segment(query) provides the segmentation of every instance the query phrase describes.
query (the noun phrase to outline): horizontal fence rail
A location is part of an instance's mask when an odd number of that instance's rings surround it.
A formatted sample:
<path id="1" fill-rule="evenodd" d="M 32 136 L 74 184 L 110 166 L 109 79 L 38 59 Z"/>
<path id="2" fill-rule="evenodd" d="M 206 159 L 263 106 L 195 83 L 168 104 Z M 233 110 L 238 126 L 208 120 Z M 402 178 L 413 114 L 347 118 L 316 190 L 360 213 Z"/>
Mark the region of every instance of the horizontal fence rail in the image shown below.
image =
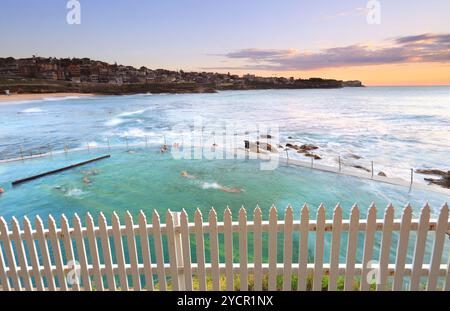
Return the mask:
<path id="1" fill-rule="evenodd" d="M 141 210 L 136 220 L 127 211 L 123 224 L 114 212 L 110 224 L 102 213 L 96 224 L 90 214 L 86 215 L 84 227 L 78 215 L 73 215 L 72 225 L 63 214 L 58 228 L 55 218 L 49 215 L 46 229 L 40 217 L 36 217 L 33 228 L 29 219 L 25 216 L 22 227 L 14 217 L 10 226 L 0 217 L 0 290 L 18 290 L 88 290 L 162 290 L 331 290 L 450 290 L 450 266 L 448 260 L 450 222 L 448 204 L 442 207 L 436 219 L 430 219 L 430 207 L 427 203 L 421 210 L 419 219 L 413 219 L 412 207 L 408 205 L 404 208 L 400 219 L 394 219 L 394 207 L 389 204 L 382 219 L 376 219 L 376 206 L 370 206 L 365 219 L 361 219 L 359 206 L 353 206 L 348 219 L 344 219 L 341 205 L 336 206 L 331 220 L 327 220 L 325 206 L 321 204 L 313 216 L 306 204 L 296 216 L 292 207 L 288 206 L 281 221 L 277 209 L 272 206 L 266 221 L 259 206 L 254 210 L 251 222 L 247 218 L 247 209 L 241 208 L 234 220 L 231 210 L 227 208 L 223 214 L 223 221 L 219 222 L 216 211 L 211 208 L 206 223 L 200 210 L 196 211 L 191 223 L 185 210 L 179 213 L 167 211 L 165 223 L 161 222 L 159 214 L 155 210 L 149 220 Z M 426 257 L 427 244 L 430 252 Z"/>

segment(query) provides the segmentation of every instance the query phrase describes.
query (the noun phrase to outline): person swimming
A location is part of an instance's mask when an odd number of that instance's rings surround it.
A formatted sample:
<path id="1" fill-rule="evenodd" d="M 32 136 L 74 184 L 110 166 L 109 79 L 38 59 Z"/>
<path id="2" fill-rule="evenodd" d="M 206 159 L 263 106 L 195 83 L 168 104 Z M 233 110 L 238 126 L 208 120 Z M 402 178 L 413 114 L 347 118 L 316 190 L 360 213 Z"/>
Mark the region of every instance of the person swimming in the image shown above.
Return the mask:
<path id="1" fill-rule="evenodd" d="M 6 192 L 5 191 L 4 189 L 0 187 L 0 195 Z"/>
<path id="2" fill-rule="evenodd" d="M 186 171 L 182 171 L 180 175 L 182 177 L 191 179 L 195 179 L 195 176 L 190 174 Z"/>
<path id="3" fill-rule="evenodd" d="M 230 188 L 225 186 L 221 186 L 220 189 L 221 191 L 229 193 L 242 193 L 244 190 L 240 188 L 234 187 Z"/>

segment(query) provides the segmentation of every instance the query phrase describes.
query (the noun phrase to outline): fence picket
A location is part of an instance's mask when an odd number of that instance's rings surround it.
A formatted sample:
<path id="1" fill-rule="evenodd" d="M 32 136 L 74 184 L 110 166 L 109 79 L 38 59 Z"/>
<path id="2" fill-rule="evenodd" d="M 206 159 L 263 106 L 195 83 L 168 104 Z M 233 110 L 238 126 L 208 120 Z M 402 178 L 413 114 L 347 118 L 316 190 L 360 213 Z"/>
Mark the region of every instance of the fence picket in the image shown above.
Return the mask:
<path id="1" fill-rule="evenodd" d="M 284 253 L 283 258 L 284 262 L 283 277 L 283 291 L 290 291 L 292 288 L 291 280 L 292 278 L 292 244 L 293 222 L 293 208 L 289 205 L 285 212 L 285 216 L 284 239 Z"/>
<path id="2" fill-rule="evenodd" d="M 278 223 L 277 216 L 277 210 L 275 206 L 272 206 L 269 213 L 269 251 L 268 249 L 269 255 L 269 271 L 268 288 L 270 292 L 276 290 L 277 274 L 277 221 Z"/>
<path id="3" fill-rule="evenodd" d="M 72 263 L 71 267 L 78 270 L 77 263 L 75 260 L 75 258 L 70 231 L 69 224 L 67 217 L 63 214 L 61 216 L 61 225 L 62 237 L 64 248 L 65 249 L 67 264 Z M 77 281 L 72 284 L 72 290 L 75 291 L 80 291 L 79 284 Z"/>
<path id="4" fill-rule="evenodd" d="M 171 277 L 173 289 L 175 292 L 180 290 L 179 286 L 178 269 L 178 260 L 176 252 L 175 239 L 175 230 L 174 217 L 177 217 L 177 215 L 168 210 L 166 214 L 167 237 L 169 254 L 170 270 Z"/>
<path id="5" fill-rule="evenodd" d="M 110 243 L 107 226 L 107 222 L 106 218 L 103 213 L 100 213 L 99 220 L 99 230 L 101 239 L 102 249 L 103 258 L 105 267 L 108 286 L 108 288 L 111 292 L 117 290 L 116 285 L 115 275 L 114 274 L 112 260 Z"/>
<path id="6" fill-rule="evenodd" d="M 40 265 L 35 242 L 33 237 L 31 224 L 29 219 L 25 216 L 23 221 L 24 227 L 24 236 L 28 247 L 29 255 L 31 259 L 32 269 L 32 273 L 36 286 L 37 291 L 44 291 L 44 286 L 42 276 L 40 270 Z"/>
<path id="7" fill-rule="evenodd" d="M 0 290 L 7 290 L 50 290 L 68 290 L 71 284 L 74 290 L 104 290 L 103 277 L 107 278 L 107 290 L 117 290 L 116 279 L 120 281 L 120 290 L 142 290 L 141 273 L 145 275 L 146 289 L 154 290 L 153 272 L 158 275 L 159 289 L 163 291 L 167 290 L 166 272 L 170 272 L 173 290 L 193 290 L 193 273 L 197 275 L 200 289 L 207 290 L 206 274 L 212 273 L 212 289 L 221 290 L 221 274 L 226 275 L 226 290 L 234 290 L 234 273 L 241 275 L 240 290 L 245 291 L 249 289 L 249 273 L 254 273 L 254 290 L 263 289 L 263 274 L 268 277 L 268 290 L 275 290 L 281 285 L 284 291 L 290 290 L 292 286 L 292 273 L 298 273 L 298 290 L 321 290 L 323 275 L 329 273 L 328 291 L 336 290 L 339 276 L 344 277 L 344 291 L 352 290 L 355 278 L 361 274 L 360 290 L 372 289 L 372 281 L 368 276 L 377 276 L 377 290 L 403 290 L 403 278 L 410 277 L 409 290 L 417 290 L 426 285 L 426 290 L 436 290 L 440 278 L 444 278 L 444 290 L 450 290 L 450 263 L 441 264 L 449 221 L 449 212 L 447 203 L 441 208 L 438 219 L 430 220 L 430 207 L 427 203 L 421 211 L 419 220 L 412 218 L 412 207 L 408 204 L 402 212 L 401 219 L 394 219 L 394 207 L 390 203 L 384 213 L 384 219 L 377 219 L 375 204 L 370 206 L 365 220 L 361 220 L 358 205 L 353 206 L 348 220 L 342 220 L 343 211 L 340 205 L 335 206 L 332 220 L 325 219 L 325 207 L 322 203 L 318 208 L 316 219 L 310 221 L 308 208 L 305 204 L 301 210 L 300 221 L 295 221 L 292 207 L 288 205 L 285 211 L 283 220 L 279 220 L 275 205 L 270 208 L 268 221 L 262 221 L 262 214 L 258 205 L 254 211 L 253 222 L 248 221 L 246 209 L 240 208 L 237 222 L 233 222 L 232 213 L 228 207 L 224 212 L 224 221 L 219 223 L 214 208 L 209 212 L 208 223 L 204 223 L 199 208 L 195 213 L 194 223 L 190 223 L 185 209 L 180 213 L 167 212 L 167 223 L 161 224 L 158 212 L 153 212 L 152 224 L 148 224 L 144 212 L 139 213 L 139 224 L 135 227 L 132 215 L 127 211 L 123 227 L 116 212 L 112 216 L 112 226 L 108 226 L 105 216 L 100 212 L 98 229 L 94 224 L 91 214 L 86 215 L 86 229 L 82 225 L 78 215 L 74 214 L 71 228 L 65 216 L 61 215 L 61 228 L 58 229 L 55 219 L 49 214 L 47 231 L 40 217 L 36 217 L 34 232 L 29 221 L 25 216 L 22 232 L 17 220 L 13 217 L 11 231 L 4 219 L 0 217 Z M 345 264 L 340 263 L 340 241 L 343 230 L 348 232 L 348 238 Z M 293 233 L 300 232 L 298 265 L 292 263 Z M 373 266 L 375 232 L 382 232 L 378 264 Z M 416 232 L 412 265 L 406 263 L 411 230 Z M 325 232 L 331 232 L 331 246 L 329 263 L 324 262 Z M 362 263 L 358 265 L 356 258 L 359 236 L 365 230 Z M 428 236 L 434 234 L 430 263 L 423 264 Z M 268 233 L 268 264 L 262 264 L 263 231 Z M 234 232 L 239 236 L 239 264 L 234 264 L 233 247 Z M 315 231 L 314 260 L 309 263 L 309 233 Z M 253 264 L 248 262 L 248 233 L 253 233 Z M 209 235 L 211 263 L 205 263 L 205 233 Z M 191 234 L 195 234 L 197 261 L 194 265 L 191 258 Z M 220 261 L 219 234 L 224 234 L 224 262 Z M 81 283 L 78 277 L 73 285 L 68 277 L 74 268 L 76 272 L 81 271 Z M 164 235 L 168 238 L 169 264 L 164 261 Z M 154 240 L 156 265 L 152 265 L 150 242 L 150 234 Z M 394 231 L 399 234 L 396 249 L 391 252 Z M 110 239 L 114 241 L 116 263 L 112 262 Z M 283 262 L 278 263 L 278 246 L 283 246 Z M 138 235 L 141 242 L 143 264 L 139 263 Z M 101 242 L 103 263 L 100 262 L 97 237 Z M 278 234 L 284 234 L 283 245 L 278 245 Z M 391 255 L 395 255 L 395 263 L 390 263 Z M 283 275 L 283 281 L 279 284 L 278 275 Z M 127 248 L 123 245 L 125 237 Z"/>
<path id="8" fill-rule="evenodd" d="M 436 229 L 432 254 L 430 267 L 429 278 L 427 284 L 427 290 L 432 291 L 436 290 L 438 278 L 439 269 L 442 257 L 443 249 L 446 236 L 447 226 L 448 228 L 449 209 L 447 203 L 441 208 Z"/>
<path id="9" fill-rule="evenodd" d="M 47 241 L 44 231 L 44 226 L 42 221 L 40 217 L 36 216 L 35 220 L 36 232 L 36 236 L 38 240 L 39 247 L 41 251 L 41 256 L 43 263 L 44 269 L 44 273 L 47 283 L 48 289 L 51 291 L 55 291 L 56 289 L 55 281 L 53 276 L 50 257 L 48 248 Z"/>
<path id="10" fill-rule="evenodd" d="M 12 280 L 12 285 L 15 290 L 21 290 L 21 285 L 18 272 L 18 268 L 16 262 L 14 253 L 10 238 L 8 226 L 4 218 L 0 216 L 0 235 L 3 241 L 3 245 L 8 263 L 9 271 L 9 275 Z"/>
<path id="11" fill-rule="evenodd" d="M 166 278 L 164 266 L 164 258 L 162 242 L 162 237 L 160 225 L 160 218 L 158 213 L 155 209 L 152 216 L 153 232 L 154 242 L 157 264 L 157 269 L 159 289 L 162 291 L 166 291 L 167 289 Z"/>
<path id="12" fill-rule="evenodd" d="M 82 227 L 81 220 L 77 214 L 74 214 L 73 218 L 74 236 L 76 242 L 76 246 L 78 251 L 78 260 L 80 264 L 81 272 L 81 276 L 83 284 L 82 288 L 86 291 L 92 291 L 92 286 L 89 274 L 88 263 L 85 243 L 82 232 Z"/>
<path id="13" fill-rule="evenodd" d="M 411 276 L 410 290 L 415 291 L 419 290 L 420 284 L 420 280 L 422 269 L 423 260 L 426 241 L 430 216 L 430 207 L 427 203 L 422 209 L 417 234 L 414 252 L 413 265 Z"/>
<path id="14" fill-rule="evenodd" d="M 402 289 L 405 269 L 406 258 L 408 247 L 410 228 L 412 217 L 412 208 L 410 204 L 408 204 L 403 211 L 401 222 L 400 233 L 397 248 L 394 279 L 393 290 L 395 291 L 399 291 Z"/>
<path id="15" fill-rule="evenodd" d="M 203 224 L 203 220 L 201 212 L 198 208 L 195 213 L 195 221 L 196 243 L 196 248 L 197 262 L 198 270 L 197 275 L 199 282 L 199 291 L 206 291 L 206 281 L 205 260 L 204 241 Z"/>
<path id="16" fill-rule="evenodd" d="M 313 291 L 319 291 L 322 289 L 323 269 L 324 244 L 325 215 L 325 206 L 321 203 L 317 211 L 316 222 L 316 230 L 315 253 L 314 262 L 313 285 Z"/>
<path id="17" fill-rule="evenodd" d="M 187 212 L 183 209 L 180 216 L 181 226 L 182 249 L 183 253 L 183 259 L 184 273 L 185 281 L 184 285 L 186 291 L 192 291 L 193 286 L 192 281 L 192 274 L 191 257 L 190 238 L 188 217 Z"/>
<path id="18" fill-rule="evenodd" d="M 128 252 L 130 262 L 132 278 L 132 286 L 133 290 L 137 290 L 139 291 L 142 289 L 140 279 L 140 275 L 138 267 L 138 263 L 136 243 L 135 239 L 133 218 L 130 212 L 127 210 L 125 217 L 125 224 L 127 240 Z"/>
<path id="19" fill-rule="evenodd" d="M 231 210 L 227 207 L 224 213 L 224 234 L 225 254 L 225 258 L 226 280 L 226 290 L 231 292 L 234 288 L 234 284 L 233 263 L 233 243 L 232 220 L 232 215 Z"/>
<path id="20" fill-rule="evenodd" d="M 21 270 L 20 274 L 21 274 L 24 285 L 23 285 L 26 291 L 32 291 L 33 287 L 28 269 L 28 264 L 24 244 L 20 232 L 20 226 L 18 220 L 14 217 L 12 217 L 12 238 L 16 246 L 16 251 L 18 258 L 19 263 Z"/>
<path id="21" fill-rule="evenodd" d="M 94 282 L 96 289 L 100 291 L 104 291 L 104 287 L 102 275 L 100 268 L 100 262 L 99 251 L 94 226 L 94 222 L 93 218 L 90 213 L 87 213 L 86 218 L 86 229 L 88 240 L 90 253 L 91 253 L 92 266 L 94 275 Z M 100 235 L 101 237 L 101 232 Z"/>
<path id="22" fill-rule="evenodd" d="M 120 227 L 120 221 L 118 215 L 113 211 L 112 217 L 112 221 L 113 237 L 116 254 L 116 258 L 117 262 L 119 278 L 120 282 L 120 289 L 123 291 L 129 291 L 129 288 L 127 280 L 127 276 L 125 268 L 124 248 L 123 246 L 122 237 Z"/>
<path id="23" fill-rule="evenodd" d="M 305 204 L 301 210 L 300 236 L 299 247 L 299 259 L 298 282 L 298 291 L 305 291 L 307 288 L 307 283 L 308 273 L 307 269 L 308 259 L 308 245 L 309 223 L 309 207 Z"/>
<path id="24" fill-rule="evenodd" d="M 341 229 L 342 221 L 342 209 L 339 204 L 334 208 L 333 220 L 332 237 L 330 259 L 330 267 L 328 287 L 328 291 L 336 291 L 337 287 L 337 281 L 340 257 L 340 249 L 341 235 L 342 227 Z"/>
<path id="25" fill-rule="evenodd" d="M 147 227 L 147 220 L 144 212 L 141 210 L 139 214 L 139 233 L 141 249 L 143 261 L 144 270 L 146 285 L 146 289 L 150 291 L 154 290 L 153 274 L 152 269 L 151 257 Z"/>
<path id="26" fill-rule="evenodd" d="M 246 210 L 242 207 L 239 212 L 239 247 L 240 269 L 240 291 L 248 291 L 248 263 L 247 232 L 247 219 Z"/>
<path id="27" fill-rule="evenodd" d="M 379 291 L 383 291 L 387 289 L 387 281 L 388 275 L 387 271 L 391 246 L 392 232 L 393 221 L 394 215 L 394 208 L 392 204 L 389 204 L 385 212 L 383 227 L 382 236 L 380 256 L 379 263 L 379 276 L 380 280 L 376 288 Z"/>
<path id="28" fill-rule="evenodd" d="M 64 266 L 62 258 L 61 248 L 57 234 L 57 230 L 56 223 L 53 217 L 50 214 L 48 217 L 48 222 L 49 236 L 50 240 L 55 263 L 56 267 L 56 271 L 59 283 L 59 289 L 63 291 L 67 291 L 68 289 L 65 276 L 64 270 Z"/>
<path id="29" fill-rule="evenodd" d="M 72 242 L 72 238 L 70 234 L 69 222 L 64 214 L 62 214 L 61 217 L 61 227 L 62 239 L 66 256 L 67 263 L 69 264 L 69 268 L 75 269 L 75 273 L 79 269 L 78 264 L 75 260 L 75 254 L 73 248 Z M 72 290 L 76 291 L 80 291 L 80 287 L 79 280 L 77 279 L 73 280 L 73 279 L 70 281 L 74 281 L 72 285 Z M 67 280 L 67 278 L 64 279 Z"/>
<path id="30" fill-rule="evenodd" d="M 353 288 L 355 271 L 357 239 L 358 237 L 358 231 L 360 214 L 358 205 L 354 205 L 351 210 L 349 231 L 348 234 L 348 240 L 346 258 L 346 266 L 344 286 L 344 291 L 351 291 Z"/>
<path id="31" fill-rule="evenodd" d="M 4 260 L 4 257 L 2 249 L 0 248 L 0 282 L 3 291 L 11 291 L 11 288 L 6 268 L 6 264 Z"/>
<path id="32" fill-rule="evenodd" d="M 254 283 L 256 291 L 262 291 L 262 212 L 259 206 L 257 206 L 254 211 L 254 269 Z"/>
<path id="33" fill-rule="evenodd" d="M 220 282 L 219 259 L 219 250 L 218 237 L 217 218 L 217 214 L 213 207 L 209 213 L 209 222 L 210 250 L 211 260 L 212 276 L 213 290 L 216 291 L 220 290 Z"/>
<path id="34" fill-rule="evenodd" d="M 369 267 L 369 263 L 372 261 L 373 253 L 373 247 L 375 235 L 376 225 L 376 206 L 372 203 L 367 213 L 366 222 L 366 228 L 364 236 L 364 242 L 363 253 L 362 268 L 360 290 L 365 291 L 369 290 L 370 285 L 373 281 L 368 279 L 369 275 L 367 274 L 371 271 L 371 267 Z"/>

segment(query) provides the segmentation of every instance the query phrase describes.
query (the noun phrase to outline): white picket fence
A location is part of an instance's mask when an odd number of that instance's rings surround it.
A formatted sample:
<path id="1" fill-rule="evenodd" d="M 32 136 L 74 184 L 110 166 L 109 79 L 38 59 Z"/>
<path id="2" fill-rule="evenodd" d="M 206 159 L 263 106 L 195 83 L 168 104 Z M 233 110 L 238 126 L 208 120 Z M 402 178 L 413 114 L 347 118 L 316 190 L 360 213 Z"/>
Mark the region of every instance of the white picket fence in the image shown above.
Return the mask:
<path id="1" fill-rule="evenodd" d="M 28 218 L 24 217 L 23 230 L 14 218 L 10 229 L 4 219 L 0 218 L 0 289 L 5 290 L 150 290 L 234 290 L 236 286 L 240 290 L 309 290 L 354 290 L 356 285 L 363 292 L 371 289 L 382 290 L 450 290 L 450 264 L 442 264 L 444 245 L 450 242 L 446 237 L 450 228 L 448 204 L 443 206 L 437 219 L 430 219 L 430 208 L 427 203 L 423 208 L 419 219 L 412 219 L 412 208 L 409 204 L 403 211 L 401 219 L 394 219 L 394 207 L 390 204 L 385 211 L 384 219 L 377 219 L 375 205 L 368 208 L 366 219 L 361 219 L 358 205 L 352 208 L 349 219 L 343 219 L 343 210 L 338 204 L 332 220 L 325 220 L 325 205 L 318 208 L 315 220 L 311 219 L 309 209 L 305 204 L 297 218 L 291 206 L 286 209 L 283 220 L 279 220 L 275 206 L 270 209 L 268 221 L 264 221 L 259 206 L 254 211 L 253 220 L 248 222 L 245 208 L 239 210 L 238 221 L 233 221 L 231 210 L 225 209 L 222 222 L 218 222 L 216 210 L 210 210 L 206 224 L 199 209 L 195 212 L 194 223 L 189 223 L 187 212 L 175 213 L 167 212 L 165 224 L 161 223 L 158 213 L 154 210 L 150 224 L 142 211 L 136 225 L 130 213 L 125 214 L 125 225 L 121 224 L 118 215 L 114 212 L 111 226 L 101 213 L 96 226 L 91 215 L 87 214 L 85 228 L 78 216 L 74 214 L 72 228 L 66 217 L 62 215 L 59 229 L 52 215 L 48 217 L 48 228 L 44 228 L 42 220 L 37 216 L 34 230 Z M 430 262 L 424 262 L 426 242 L 433 235 Z M 329 261 L 324 263 L 325 235 L 330 235 Z M 379 255 L 373 263 L 376 234 L 380 234 Z M 366 282 L 366 276 L 374 271 L 377 278 L 376 286 Z M 357 261 L 358 238 L 363 240 L 362 260 Z M 394 234 L 397 239 L 394 262 L 390 261 Z M 345 261 L 341 255 L 341 236 L 346 240 Z M 408 251 L 413 247 L 412 263 L 407 263 Z M 314 258 L 308 257 L 308 249 L 314 249 Z M 328 281 L 324 287 L 322 280 L 325 275 Z M 268 250 L 268 256 L 263 256 L 263 249 Z"/>

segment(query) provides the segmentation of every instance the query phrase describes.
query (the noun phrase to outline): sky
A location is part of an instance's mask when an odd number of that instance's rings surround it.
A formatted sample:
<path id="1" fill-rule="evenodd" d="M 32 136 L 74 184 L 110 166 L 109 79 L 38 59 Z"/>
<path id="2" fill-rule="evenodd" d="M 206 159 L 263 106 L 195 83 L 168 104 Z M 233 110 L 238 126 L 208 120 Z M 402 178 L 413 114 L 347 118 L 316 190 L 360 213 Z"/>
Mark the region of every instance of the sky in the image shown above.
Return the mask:
<path id="1" fill-rule="evenodd" d="M 27 57 L 34 55 L 46 57 L 84 57 L 140 67 L 222 72 L 303 78 L 318 77 L 348 80 L 361 80 L 367 85 L 450 85 L 450 0 L 380 0 L 379 23 L 369 24 L 366 16 L 374 12 L 367 8 L 369 0 L 160 0 L 78 0 L 81 6 L 81 23 L 77 25 L 68 25 L 66 18 L 69 11 L 66 6 L 69 0 L 0 0 L 0 56 Z"/>

